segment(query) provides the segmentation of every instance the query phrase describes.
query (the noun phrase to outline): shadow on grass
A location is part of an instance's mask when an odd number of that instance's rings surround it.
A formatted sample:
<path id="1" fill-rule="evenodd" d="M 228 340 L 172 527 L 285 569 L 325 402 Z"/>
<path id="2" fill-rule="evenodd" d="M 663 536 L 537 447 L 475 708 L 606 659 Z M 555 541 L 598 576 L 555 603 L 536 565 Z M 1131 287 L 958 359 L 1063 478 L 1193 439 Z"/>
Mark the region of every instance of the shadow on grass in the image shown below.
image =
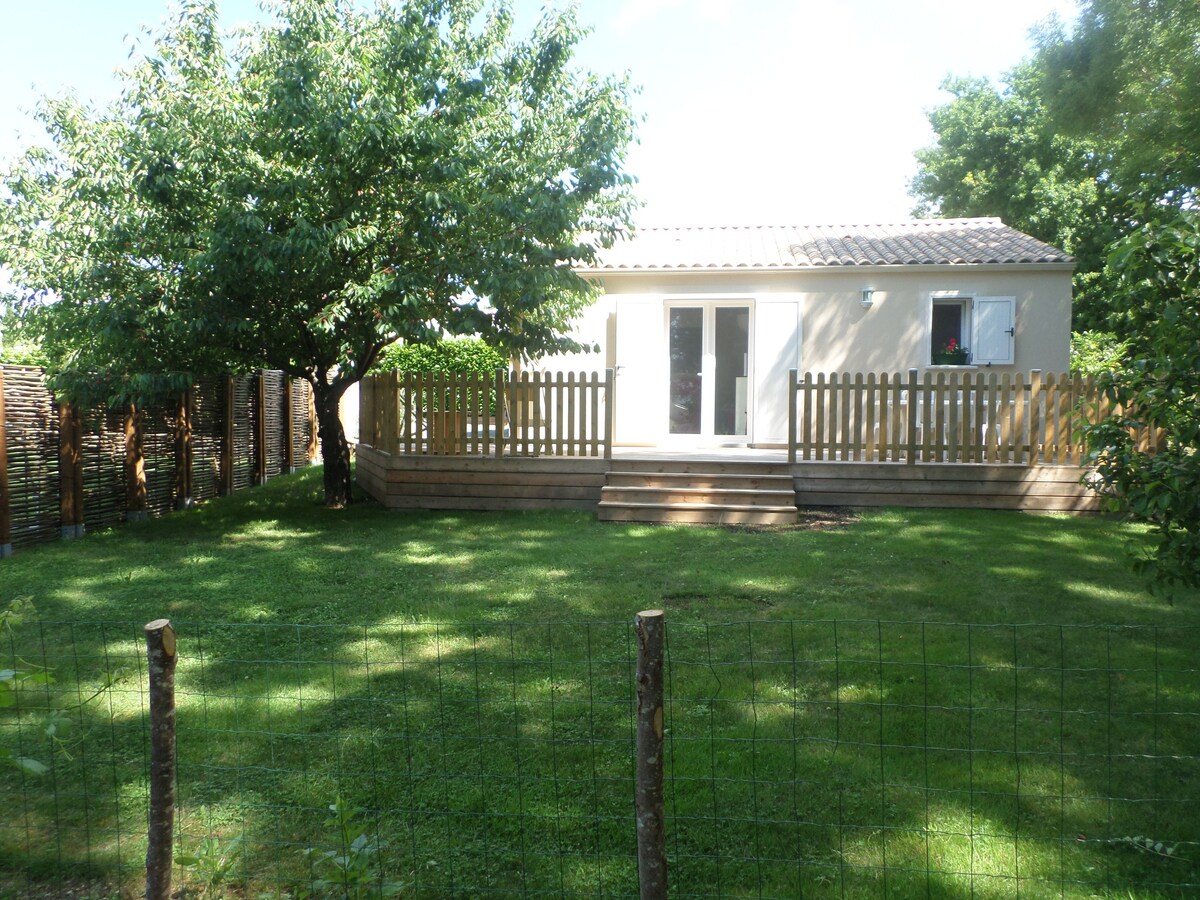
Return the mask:
<path id="1" fill-rule="evenodd" d="M 128 882 L 139 871 L 146 771 L 139 623 L 168 614 L 180 630 L 180 840 L 190 850 L 204 834 L 247 837 L 236 872 L 258 888 L 289 889 L 310 875 L 302 850 L 329 844 L 324 808 L 338 795 L 359 807 L 385 844 L 381 865 L 419 897 L 496 892 L 624 893 L 634 891 L 630 620 L 637 609 L 665 604 L 671 624 L 669 846 L 676 889 L 773 895 L 1083 893 L 1140 887 L 1142 897 L 1194 888 L 1198 784 L 1192 730 L 1200 709 L 1200 687 L 1188 661 L 1197 637 L 1183 610 L 1149 600 L 1113 550 L 1132 533 L 1109 522 L 984 513 L 876 512 L 844 530 L 752 532 L 598 524 L 584 514 L 393 514 L 368 505 L 331 513 L 318 505 L 319 480 L 310 473 L 189 513 L 21 556 L 3 563 L 13 593 L 33 596 L 44 618 L 12 648 L 55 669 L 58 705 L 93 688 L 121 660 L 129 673 L 113 692 L 79 710 L 71 759 L 56 761 L 49 780 L 0 775 L 0 790 L 21 812 L 2 833 L 0 865 L 33 873 L 104 873 Z M 1137 852 L 1119 839 L 1137 833 L 1181 844 L 1184 862 Z M 8 720 L 3 735 L 39 751 L 33 720 Z"/>

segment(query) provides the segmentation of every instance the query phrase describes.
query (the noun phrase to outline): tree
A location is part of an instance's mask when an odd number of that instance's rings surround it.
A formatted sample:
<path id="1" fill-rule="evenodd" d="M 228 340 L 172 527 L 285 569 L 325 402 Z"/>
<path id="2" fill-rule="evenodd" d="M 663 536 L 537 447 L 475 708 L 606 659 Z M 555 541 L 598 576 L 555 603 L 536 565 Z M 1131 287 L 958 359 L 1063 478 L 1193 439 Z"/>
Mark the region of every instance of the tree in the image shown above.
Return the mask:
<path id="1" fill-rule="evenodd" d="M 1129 212 L 1125 199 L 1114 193 L 1106 176 L 1111 160 L 1101 144 L 1089 137 L 1063 135 L 1042 98 L 1042 74 L 1036 66 L 1026 63 L 1008 74 L 1006 87 L 998 88 L 985 79 L 950 78 L 942 85 L 955 98 L 928 113 L 938 143 L 915 152 L 920 168 L 909 189 L 918 200 L 916 215 L 998 216 L 1010 225 L 1073 254 L 1077 260 L 1075 280 L 1075 325 L 1095 328 L 1105 316 L 1106 290 L 1101 277 L 1109 243 L 1126 231 Z"/>
<path id="2" fill-rule="evenodd" d="M 351 487 L 348 449 L 338 416 L 339 400 L 392 342 L 435 340 L 439 334 L 476 334 L 507 349 L 533 354 L 578 348 L 562 334 L 593 289 L 573 272 L 626 229 L 634 202 L 622 159 L 634 129 L 626 82 L 575 71 L 570 60 L 582 33 L 571 12 L 547 12 L 529 39 L 516 40 L 506 6 L 483 10 L 482 0 L 418 0 L 365 13 L 343 0 L 284 0 L 274 23 L 254 29 L 227 55 L 212 2 L 192 0 L 128 77 L 120 102 L 98 114 L 67 101 L 49 102 L 42 110 L 54 147 L 31 152 L 6 182 L 10 197 L 0 217 L 1 260 L 13 268 L 59 372 L 85 385 L 95 370 L 154 371 L 160 380 L 138 388 L 173 389 L 180 378 L 230 365 L 269 366 L 310 381 L 316 402 L 328 505 L 347 503 Z"/>
<path id="3" fill-rule="evenodd" d="M 923 210 L 958 215 L 999 214 L 1011 223 L 1076 255 L 1076 324 L 1108 332 L 1076 339 L 1077 358 L 1116 371 L 1102 376 L 1108 395 L 1124 412 L 1086 430 L 1099 478 L 1094 485 L 1135 518 L 1149 522 L 1158 534 L 1155 550 L 1141 562 L 1159 587 L 1200 581 L 1200 427 L 1197 410 L 1200 364 L 1200 241 L 1195 210 L 1200 193 L 1200 5 L 1163 0 L 1085 0 L 1069 37 L 1057 24 L 1042 30 L 1034 59 L 1014 72 L 1005 91 L 997 91 L 985 82 L 951 81 L 955 99 L 930 114 L 939 144 L 917 154 L 922 167 L 912 186 Z M 1155 450 L 1140 448 L 1131 435 L 1152 425 L 1161 430 L 1162 440 Z"/>
<path id="4" fill-rule="evenodd" d="M 1200 62 L 1200 4 L 1175 0 L 1086 0 L 1068 37 L 1058 24 L 1042 30 L 1037 57 L 1052 118 L 1069 134 L 1091 136 L 1113 149 L 1112 181 L 1116 190 L 1145 202 L 1178 208 L 1194 207 L 1200 192 Z"/>
<path id="5" fill-rule="evenodd" d="M 1133 518 L 1151 524 L 1157 539 L 1152 553 L 1138 561 L 1159 588 L 1200 585 L 1200 417 L 1200 214 L 1187 210 L 1166 223 L 1144 225 L 1114 248 L 1109 264 L 1121 300 L 1110 324 L 1132 342 L 1131 359 L 1122 367 L 1102 377 L 1102 387 L 1123 412 L 1084 429 L 1099 480 L 1093 485 Z M 1156 447 L 1140 447 L 1133 435 L 1151 428 L 1162 430 Z"/>

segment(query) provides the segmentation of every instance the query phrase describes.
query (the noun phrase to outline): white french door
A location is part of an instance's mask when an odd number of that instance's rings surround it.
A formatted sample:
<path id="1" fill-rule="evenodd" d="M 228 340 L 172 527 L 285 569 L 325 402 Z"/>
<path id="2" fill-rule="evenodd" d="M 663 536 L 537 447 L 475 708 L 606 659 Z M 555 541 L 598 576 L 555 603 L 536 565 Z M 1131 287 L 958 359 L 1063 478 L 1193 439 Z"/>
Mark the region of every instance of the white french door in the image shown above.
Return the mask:
<path id="1" fill-rule="evenodd" d="M 730 442 L 744 441 L 750 432 L 750 351 L 751 309 L 749 304 L 732 302 L 679 302 L 667 303 L 668 403 L 668 434 L 673 437 L 707 438 Z"/>

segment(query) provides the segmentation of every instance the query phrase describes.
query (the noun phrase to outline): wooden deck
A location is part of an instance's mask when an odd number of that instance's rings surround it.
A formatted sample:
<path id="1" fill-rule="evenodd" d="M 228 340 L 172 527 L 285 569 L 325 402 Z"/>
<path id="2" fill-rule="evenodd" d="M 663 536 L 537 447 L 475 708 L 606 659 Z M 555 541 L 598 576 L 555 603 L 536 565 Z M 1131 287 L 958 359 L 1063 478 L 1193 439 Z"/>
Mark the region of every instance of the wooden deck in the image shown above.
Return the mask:
<path id="1" fill-rule="evenodd" d="M 844 461 L 815 461 L 788 463 L 786 450 L 729 449 L 614 448 L 611 459 L 588 457 L 497 457 L 387 454 L 367 445 L 358 445 L 357 482 L 370 495 L 389 508 L 498 510 L 564 508 L 600 511 L 602 494 L 611 474 L 631 471 L 693 472 L 708 484 L 720 474 L 785 473 L 791 476 L 796 506 L 883 506 L 1004 509 L 1043 512 L 1089 513 L 1100 511 L 1099 498 L 1081 483 L 1087 469 L 1075 465 L 1034 466 L 1010 464 L 958 463 L 915 464 Z"/>

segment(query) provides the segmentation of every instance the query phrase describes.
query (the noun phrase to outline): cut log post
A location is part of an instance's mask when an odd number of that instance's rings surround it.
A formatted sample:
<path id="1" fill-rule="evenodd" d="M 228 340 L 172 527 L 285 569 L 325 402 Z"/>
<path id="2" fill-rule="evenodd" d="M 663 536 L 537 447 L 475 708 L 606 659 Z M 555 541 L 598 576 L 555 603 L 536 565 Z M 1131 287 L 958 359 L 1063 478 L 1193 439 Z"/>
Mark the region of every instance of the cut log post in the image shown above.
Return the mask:
<path id="1" fill-rule="evenodd" d="M 159 619 L 145 625 L 148 668 L 150 719 L 150 791 L 146 864 L 146 900 L 167 900 L 170 896 L 175 795 L 176 741 L 176 716 L 174 682 L 176 663 L 176 635 L 168 619 Z"/>
<path id="2" fill-rule="evenodd" d="M 11 491 L 8 470 L 7 431 L 4 374 L 3 367 L 0 365 L 0 559 L 10 556 L 13 550 L 12 543 Z"/>
<path id="3" fill-rule="evenodd" d="M 638 653 L 636 678 L 637 700 L 636 828 L 638 845 L 638 868 L 641 900 L 664 900 L 667 896 L 667 864 L 665 847 L 664 774 L 664 686 L 663 681 L 664 615 L 662 610 L 649 610 L 636 614 L 636 625 Z"/>

